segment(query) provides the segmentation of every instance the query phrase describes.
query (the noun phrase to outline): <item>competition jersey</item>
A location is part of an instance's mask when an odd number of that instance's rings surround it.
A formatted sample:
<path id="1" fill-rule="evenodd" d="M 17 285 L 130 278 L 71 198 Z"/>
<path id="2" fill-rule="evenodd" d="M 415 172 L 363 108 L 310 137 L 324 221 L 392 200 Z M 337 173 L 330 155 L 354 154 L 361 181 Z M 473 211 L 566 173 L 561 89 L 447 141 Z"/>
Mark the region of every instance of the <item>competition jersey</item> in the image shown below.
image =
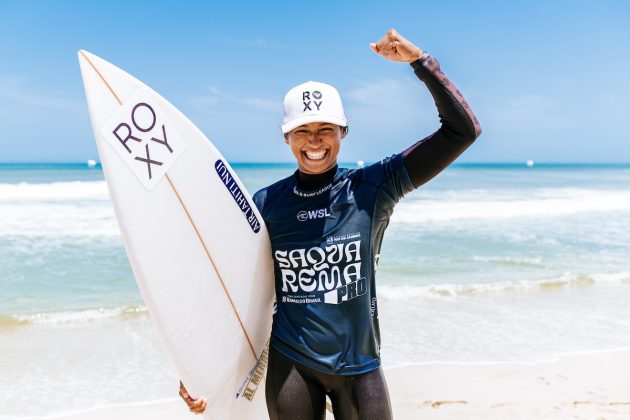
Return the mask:
<path id="1" fill-rule="evenodd" d="M 375 275 L 382 239 L 395 205 L 404 194 L 414 189 L 404 164 L 401 153 L 361 169 L 338 168 L 331 182 L 315 191 L 301 191 L 293 175 L 259 191 L 254 196 L 254 201 L 261 213 L 269 232 L 274 263 L 277 310 L 274 314 L 271 345 L 293 360 L 325 373 L 350 374 L 364 373 L 380 366 L 380 338 L 376 294 Z"/>
<path id="2" fill-rule="evenodd" d="M 383 235 L 395 205 L 404 194 L 428 181 L 454 161 L 481 134 L 481 127 L 461 93 L 443 72 L 436 58 L 426 55 L 410 64 L 417 77 L 424 82 L 435 102 L 442 126 L 435 132 L 414 144 L 402 153 L 365 168 L 354 170 L 339 168 L 330 182 L 313 191 L 300 190 L 296 179 L 297 173 L 255 193 L 254 200 L 267 226 L 271 240 L 274 263 L 277 307 L 273 322 L 271 345 L 291 359 L 325 373 L 346 374 L 364 373 L 380 366 L 379 352 L 380 340 L 375 282 L 375 273 Z"/>

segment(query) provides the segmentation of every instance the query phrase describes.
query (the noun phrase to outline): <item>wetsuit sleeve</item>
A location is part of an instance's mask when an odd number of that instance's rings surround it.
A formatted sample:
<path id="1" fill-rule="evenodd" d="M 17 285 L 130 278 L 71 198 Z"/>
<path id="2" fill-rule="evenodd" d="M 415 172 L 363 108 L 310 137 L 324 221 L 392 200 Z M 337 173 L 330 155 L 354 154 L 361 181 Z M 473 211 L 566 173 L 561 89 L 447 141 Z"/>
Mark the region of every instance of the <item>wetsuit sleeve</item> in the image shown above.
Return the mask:
<path id="1" fill-rule="evenodd" d="M 413 190 L 414 186 L 411 181 L 404 165 L 402 153 L 400 153 L 386 158 L 365 168 L 364 175 L 364 180 L 371 184 L 376 185 L 388 198 L 392 207 L 396 203 L 407 193 Z"/>
<path id="2" fill-rule="evenodd" d="M 430 180 L 456 159 L 462 152 L 468 148 L 481 133 L 480 124 L 460 92 L 445 74 L 441 71 L 439 62 L 428 54 L 411 64 L 417 77 L 425 83 L 435 102 L 439 115 L 441 126 L 436 132 L 419 141 L 404 151 L 402 155 L 410 180 L 416 188 Z"/>
<path id="3" fill-rule="evenodd" d="M 256 192 L 253 197 L 253 201 L 258 210 L 261 214 L 262 216 L 264 205 L 266 200 L 267 190 L 268 189 L 264 188 Z"/>

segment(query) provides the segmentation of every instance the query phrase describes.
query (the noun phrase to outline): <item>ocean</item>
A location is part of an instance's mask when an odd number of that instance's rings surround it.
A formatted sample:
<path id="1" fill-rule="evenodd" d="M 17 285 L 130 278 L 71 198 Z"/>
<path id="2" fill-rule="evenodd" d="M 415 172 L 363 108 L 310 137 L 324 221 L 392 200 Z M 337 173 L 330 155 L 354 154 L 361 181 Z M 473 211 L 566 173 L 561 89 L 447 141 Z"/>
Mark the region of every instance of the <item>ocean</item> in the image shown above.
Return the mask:
<path id="1" fill-rule="evenodd" d="M 489 363 L 500 361 L 530 362 L 553 359 L 561 354 L 615 349 L 630 346 L 630 236 L 630 165 L 456 164 L 399 202 L 384 238 L 377 278 L 384 367 L 439 361 Z M 177 398 L 178 378 L 149 318 L 130 269 L 101 169 L 80 164 L 0 164 L 0 419 L 60 414 L 108 405 Z M 292 173 L 293 164 L 233 164 L 250 193 Z"/>

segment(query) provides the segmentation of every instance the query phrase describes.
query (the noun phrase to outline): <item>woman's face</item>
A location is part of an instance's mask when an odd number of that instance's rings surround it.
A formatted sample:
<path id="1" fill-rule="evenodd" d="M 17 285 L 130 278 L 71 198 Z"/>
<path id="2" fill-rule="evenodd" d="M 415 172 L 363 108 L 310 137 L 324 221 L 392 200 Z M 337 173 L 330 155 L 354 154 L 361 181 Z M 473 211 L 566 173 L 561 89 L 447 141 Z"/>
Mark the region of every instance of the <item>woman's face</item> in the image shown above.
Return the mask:
<path id="1" fill-rule="evenodd" d="M 345 137 L 345 130 L 342 131 L 342 127 L 334 124 L 321 122 L 314 122 L 300 126 L 285 134 L 285 141 L 290 147 L 297 161 L 299 170 L 304 173 L 315 174 L 322 173 L 333 167 L 336 163 L 336 159 L 339 152 L 341 140 Z"/>

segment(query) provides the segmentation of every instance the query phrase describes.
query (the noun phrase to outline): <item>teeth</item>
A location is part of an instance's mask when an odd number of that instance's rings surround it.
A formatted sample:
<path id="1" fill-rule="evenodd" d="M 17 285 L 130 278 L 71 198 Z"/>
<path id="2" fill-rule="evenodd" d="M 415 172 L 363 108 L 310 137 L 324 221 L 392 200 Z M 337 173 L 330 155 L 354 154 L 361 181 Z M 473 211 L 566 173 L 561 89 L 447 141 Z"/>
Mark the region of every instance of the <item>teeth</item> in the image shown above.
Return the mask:
<path id="1" fill-rule="evenodd" d="M 326 152 L 325 150 L 320 152 L 316 152 L 306 151 L 305 153 L 308 158 L 312 160 L 317 160 L 321 159 L 325 156 Z"/>

